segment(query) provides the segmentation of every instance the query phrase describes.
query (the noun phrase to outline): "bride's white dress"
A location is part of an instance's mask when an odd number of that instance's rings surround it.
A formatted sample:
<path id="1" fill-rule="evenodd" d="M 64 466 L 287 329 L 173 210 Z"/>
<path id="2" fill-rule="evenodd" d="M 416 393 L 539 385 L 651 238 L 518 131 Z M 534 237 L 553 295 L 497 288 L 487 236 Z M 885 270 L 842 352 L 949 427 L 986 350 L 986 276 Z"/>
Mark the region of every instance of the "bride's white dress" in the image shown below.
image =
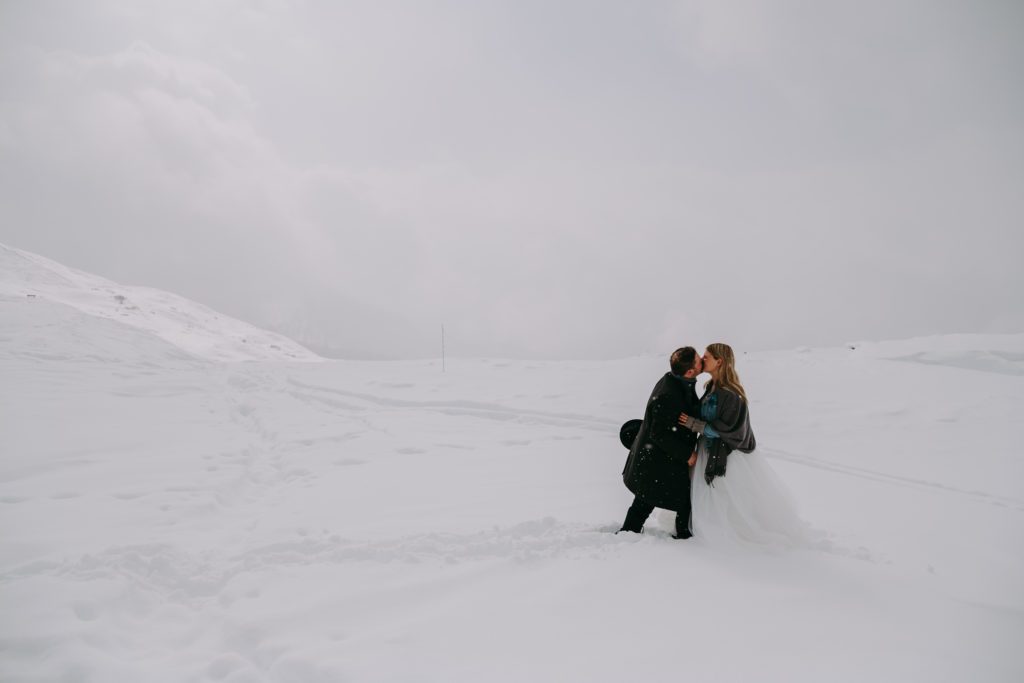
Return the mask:
<path id="1" fill-rule="evenodd" d="M 728 457 L 725 475 L 715 478 L 709 486 L 703 477 L 708 455 L 704 437 L 698 441 L 698 454 L 691 487 L 692 514 L 691 519 L 691 530 L 696 538 L 723 545 L 755 545 L 773 548 L 788 548 L 805 546 L 811 543 L 813 535 L 809 527 L 799 516 L 794 498 L 772 468 L 756 450 L 748 454 L 735 450 Z"/>

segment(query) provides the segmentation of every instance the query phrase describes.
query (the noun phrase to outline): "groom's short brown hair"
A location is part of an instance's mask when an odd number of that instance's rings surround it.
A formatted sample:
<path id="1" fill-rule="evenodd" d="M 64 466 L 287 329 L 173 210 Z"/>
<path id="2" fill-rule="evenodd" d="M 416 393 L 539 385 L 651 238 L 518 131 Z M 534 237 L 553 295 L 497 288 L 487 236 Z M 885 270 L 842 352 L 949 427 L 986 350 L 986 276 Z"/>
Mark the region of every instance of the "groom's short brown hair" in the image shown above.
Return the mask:
<path id="1" fill-rule="evenodd" d="M 670 358 L 670 366 L 673 374 L 682 375 L 693 368 L 697 355 L 696 349 L 688 346 L 680 348 L 673 352 Z"/>

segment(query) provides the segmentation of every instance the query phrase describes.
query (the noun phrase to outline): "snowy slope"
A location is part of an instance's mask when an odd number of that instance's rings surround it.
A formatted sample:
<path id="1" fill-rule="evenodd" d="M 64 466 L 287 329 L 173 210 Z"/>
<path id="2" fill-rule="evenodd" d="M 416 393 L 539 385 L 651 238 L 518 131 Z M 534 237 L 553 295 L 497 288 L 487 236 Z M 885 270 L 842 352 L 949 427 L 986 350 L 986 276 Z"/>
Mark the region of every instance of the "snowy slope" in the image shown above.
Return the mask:
<path id="1" fill-rule="evenodd" d="M 740 355 L 739 368 L 749 394 L 759 450 L 794 491 L 809 522 L 830 535 L 832 549 L 779 553 L 729 551 L 668 536 L 670 517 L 653 519 L 645 536 L 613 535 L 631 499 L 619 479 L 625 453 L 616 439 L 620 422 L 638 415 L 667 360 L 647 357 L 610 362 L 449 361 L 445 374 L 437 362 L 234 362 L 258 334 L 241 347 L 234 324 L 222 340 L 202 308 L 143 306 L 140 293 L 46 266 L 4 265 L 0 329 L 0 681 L 582 681 L 667 680 L 750 681 L 1024 681 L 1024 459 L 1017 439 L 1024 400 L 1024 336 L 969 335 Z M 107 299 L 121 293 L 137 304 L 149 325 L 128 326 Z M 205 322 L 202 342 L 184 352 L 178 312 Z M 88 282 L 74 302 L 67 281 Z M 5 251 L 5 265 L 26 257 Z"/>
<path id="2" fill-rule="evenodd" d="M 123 286 L 100 277 L 72 269 L 38 255 L 0 244 L 0 300 L 5 303 L 22 302 L 34 303 L 40 307 L 70 306 L 76 313 L 60 311 L 42 315 L 56 325 L 61 318 L 84 315 L 97 317 L 153 335 L 193 356 L 220 361 L 275 360 L 316 361 L 319 357 L 289 339 L 215 312 L 201 305 L 170 293 L 148 288 Z M 45 344 L 49 331 L 39 339 Z M 118 325 L 108 325 L 109 330 L 118 330 Z M 82 350 L 72 347 L 76 354 Z"/>

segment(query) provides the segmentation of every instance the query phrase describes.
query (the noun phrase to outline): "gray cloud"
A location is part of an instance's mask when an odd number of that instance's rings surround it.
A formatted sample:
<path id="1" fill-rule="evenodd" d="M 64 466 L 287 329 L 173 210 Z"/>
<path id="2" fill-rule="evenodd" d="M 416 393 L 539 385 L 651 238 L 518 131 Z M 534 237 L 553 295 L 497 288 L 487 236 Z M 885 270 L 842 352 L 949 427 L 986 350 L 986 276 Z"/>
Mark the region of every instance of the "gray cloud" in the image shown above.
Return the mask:
<path id="1" fill-rule="evenodd" d="M 1024 105 L 1015 74 L 1022 61 L 1021 11 L 1013 3 L 719 3 L 414 3 L 232 2 L 26 3 L 0 8 L 0 240 L 121 281 L 169 289 L 341 355 L 381 357 L 432 355 L 442 321 L 458 355 L 612 357 L 724 339 L 743 347 L 789 346 L 930 333 L 1024 329 L 1019 268 Z"/>

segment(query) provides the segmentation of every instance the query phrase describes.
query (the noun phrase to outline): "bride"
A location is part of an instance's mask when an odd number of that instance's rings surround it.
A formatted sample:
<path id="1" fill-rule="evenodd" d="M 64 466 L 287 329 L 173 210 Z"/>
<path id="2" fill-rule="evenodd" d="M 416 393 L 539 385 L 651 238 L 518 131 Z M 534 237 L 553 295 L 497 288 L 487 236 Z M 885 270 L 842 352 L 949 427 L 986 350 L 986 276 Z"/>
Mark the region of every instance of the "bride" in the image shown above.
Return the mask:
<path id="1" fill-rule="evenodd" d="M 691 530 L 696 538 L 733 545 L 745 543 L 774 547 L 790 547 L 802 545 L 809 541 L 809 530 L 797 513 L 795 504 L 784 485 L 768 464 L 754 451 L 756 443 L 750 424 L 747 398 L 736 371 L 734 351 L 727 344 L 716 343 L 708 346 L 703 357 L 704 371 L 712 375 L 701 400 L 700 416 L 680 415 L 679 424 L 701 435 L 689 465 L 694 466 L 691 490 L 692 509 Z"/>

